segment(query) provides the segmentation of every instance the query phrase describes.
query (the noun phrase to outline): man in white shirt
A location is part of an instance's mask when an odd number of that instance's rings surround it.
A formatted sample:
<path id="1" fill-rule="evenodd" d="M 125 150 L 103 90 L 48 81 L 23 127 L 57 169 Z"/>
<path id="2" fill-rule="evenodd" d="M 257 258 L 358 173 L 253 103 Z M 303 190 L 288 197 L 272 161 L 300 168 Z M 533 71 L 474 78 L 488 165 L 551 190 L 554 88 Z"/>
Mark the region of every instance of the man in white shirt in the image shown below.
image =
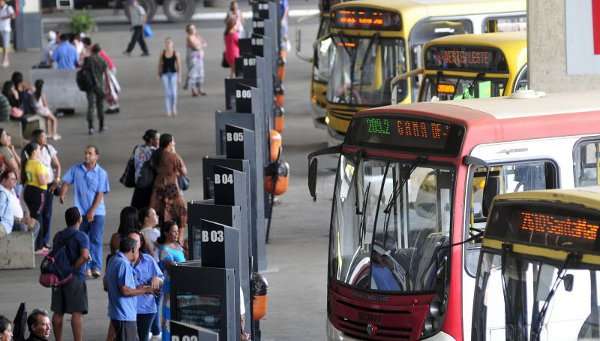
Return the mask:
<path id="1" fill-rule="evenodd" d="M 12 171 L 7 171 L 0 175 L 0 238 L 10 233 L 14 230 L 21 231 L 34 231 L 34 237 L 37 236 L 39 229 L 39 223 L 25 215 L 22 204 L 15 192 L 15 187 L 17 183 L 17 179 L 16 174 Z"/>
<path id="2" fill-rule="evenodd" d="M 15 14 L 14 10 L 11 6 L 7 4 L 5 0 L 0 0 L 0 33 L 2 36 L 3 58 L 2 67 L 9 67 L 8 49 L 10 48 L 11 32 L 11 20 L 15 18 Z"/>

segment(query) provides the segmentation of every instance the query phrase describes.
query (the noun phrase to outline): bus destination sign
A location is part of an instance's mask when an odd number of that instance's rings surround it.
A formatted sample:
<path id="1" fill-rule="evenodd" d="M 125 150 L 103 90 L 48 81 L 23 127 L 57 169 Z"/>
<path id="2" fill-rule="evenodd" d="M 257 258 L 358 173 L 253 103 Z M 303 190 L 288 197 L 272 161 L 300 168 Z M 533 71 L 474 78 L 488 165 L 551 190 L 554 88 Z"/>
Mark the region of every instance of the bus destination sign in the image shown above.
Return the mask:
<path id="1" fill-rule="evenodd" d="M 439 70 L 446 70 L 465 71 L 489 73 L 508 73 L 508 66 L 505 58 L 501 51 L 496 49 L 485 47 L 453 46 L 430 46 L 425 53 L 425 65 L 426 69 Z"/>
<path id="2" fill-rule="evenodd" d="M 391 146 L 409 151 L 418 151 L 429 152 L 437 154 L 454 154 L 458 152 L 462 139 L 462 128 L 444 123 L 412 118 L 367 117 L 366 117 L 362 117 L 353 119 L 349 132 L 347 136 L 346 143 L 355 144 L 381 145 L 383 147 L 389 147 Z"/>
<path id="3" fill-rule="evenodd" d="M 400 14 L 386 11 L 365 8 L 345 8 L 334 11 L 334 27 L 338 28 L 357 29 L 393 30 L 401 30 L 401 23 Z"/>
<path id="4" fill-rule="evenodd" d="M 542 246 L 565 251 L 582 251 L 600 254 L 600 241 L 599 237 L 600 225 L 600 218 L 597 213 L 589 212 L 579 206 L 578 210 L 562 206 L 558 203 L 512 202 L 501 202 L 495 202 L 486 230 L 486 237 L 517 243 Z"/>

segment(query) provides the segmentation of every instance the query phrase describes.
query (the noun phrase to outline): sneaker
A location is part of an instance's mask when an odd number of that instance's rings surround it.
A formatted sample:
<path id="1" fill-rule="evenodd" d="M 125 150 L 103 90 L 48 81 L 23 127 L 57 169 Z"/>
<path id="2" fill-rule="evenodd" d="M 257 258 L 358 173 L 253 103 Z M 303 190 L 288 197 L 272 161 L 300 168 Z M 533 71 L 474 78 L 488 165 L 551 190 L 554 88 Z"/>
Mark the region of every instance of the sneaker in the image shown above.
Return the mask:
<path id="1" fill-rule="evenodd" d="M 56 134 L 51 137 L 51 138 L 56 141 L 60 140 L 62 137 L 61 135 L 57 134 Z"/>
<path id="2" fill-rule="evenodd" d="M 91 274 L 94 279 L 100 278 L 102 275 L 100 271 L 96 269 L 91 271 Z"/>
<path id="3" fill-rule="evenodd" d="M 148 53 L 143 53 L 142 52 L 141 57 L 147 57 L 151 55 Z"/>
<path id="4" fill-rule="evenodd" d="M 93 278 L 92 273 L 90 269 L 89 269 L 87 270 L 86 271 L 85 276 L 88 280 L 89 279 Z"/>
<path id="5" fill-rule="evenodd" d="M 91 135 L 93 135 L 95 132 L 94 128 L 89 128 L 88 130 L 88 134 Z"/>
<path id="6" fill-rule="evenodd" d="M 161 341 L 162 339 L 162 334 L 157 334 L 159 335 L 154 335 L 151 337 L 151 341 Z"/>
<path id="7" fill-rule="evenodd" d="M 2 68 L 3 67 L 5 68 L 9 66 L 9 62 L 8 61 L 4 61 L 2 64 Z"/>
<path id="8" fill-rule="evenodd" d="M 124 50 L 123 55 L 130 57 L 131 55 L 131 53 L 127 51 L 125 51 Z"/>
<path id="9" fill-rule="evenodd" d="M 99 133 L 105 133 L 108 129 L 105 125 L 103 128 L 102 126 L 99 130 Z"/>

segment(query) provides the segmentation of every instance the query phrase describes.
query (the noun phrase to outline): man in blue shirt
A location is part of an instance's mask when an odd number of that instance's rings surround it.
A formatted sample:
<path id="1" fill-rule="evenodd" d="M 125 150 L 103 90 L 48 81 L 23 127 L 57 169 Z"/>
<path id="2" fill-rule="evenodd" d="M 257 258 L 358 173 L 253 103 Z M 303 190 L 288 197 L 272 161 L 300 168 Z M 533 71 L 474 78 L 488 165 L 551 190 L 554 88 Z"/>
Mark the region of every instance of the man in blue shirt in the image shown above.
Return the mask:
<path id="1" fill-rule="evenodd" d="M 103 258 L 102 248 L 105 216 L 106 212 L 104 201 L 104 195 L 110 191 L 107 172 L 101 167 L 97 163 L 99 156 L 98 147 L 90 145 L 85 148 L 85 154 L 84 162 L 76 164 L 67 170 L 63 177 L 63 183 L 60 194 L 60 202 L 64 203 L 65 195 L 71 184 L 74 188 L 74 204 L 79 210 L 81 214 L 84 218 L 80 230 L 88 234 L 91 246 L 91 260 L 88 265 L 87 275 L 96 278 L 100 277 L 101 273 Z"/>
<path id="2" fill-rule="evenodd" d="M 55 340 L 62 341 L 62 330 L 64 313 L 71 314 L 71 325 L 75 341 L 83 341 L 83 315 L 87 314 L 88 306 L 87 289 L 84 272 L 85 264 L 89 259 L 89 240 L 86 234 L 79 231 L 82 220 L 79 211 L 76 207 L 71 207 L 65 211 L 65 219 L 68 227 L 60 231 L 55 235 L 52 246 L 56 249 L 64 245 L 67 254 L 74 270 L 74 276 L 69 282 L 62 286 L 52 289 L 51 305 L 51 309 L 54 313 L 52 319 L 53 328 L 55 333 Z"/>
<path id="3" fill-rule="evenodd" d="M 133 263 L 136 287 L 151 286 L 154 290 L 159 291 L 162 285 L 164 278 L 163 274 L 157 262 L 151 255 L 137 251 L 138 256 Z M 151 294 L 137 296 L 137 328 L 139 337 L 139 341 L 148 341 L 151 327 L 154 320 L 159 318 L 157 312 L 157 301 L 155 295 Z M 138 244 L 138 251 L 141 246 L 141 234 L 136 231 L 129 233 L 128 237 L 135 240 Z"/>
<path id="4" fill-rule="evenodd" d="M 139 256 L 139 242 L 129 237 L 120 239 L 119 252 L 111 258 L 108 264 L 104 284 L 108 292 L 109 303 L 108 304 L 108 314 L 111 320 L 111 324 L 114 328 L 117 341 L 137 341 L 138 337 L 136 320 L 137 318 L 137 300 L 136 296 L 153 293 L 155 290 L 150 286 L 144 286 L 136 288 L 135 274 L 132 264 Z"/>
<path id="5" fill-rule="evenodd" d="M 59 38 L 60 39 L 60 43 L 54 51 L 52 55 L 52 59 L 56 64 L 56 69 L 67 70 L 76 70 L 78 65 L 78 61 L 79 57 L 76 49 L 69 41 L 69 34 L 61 34 Z"/>

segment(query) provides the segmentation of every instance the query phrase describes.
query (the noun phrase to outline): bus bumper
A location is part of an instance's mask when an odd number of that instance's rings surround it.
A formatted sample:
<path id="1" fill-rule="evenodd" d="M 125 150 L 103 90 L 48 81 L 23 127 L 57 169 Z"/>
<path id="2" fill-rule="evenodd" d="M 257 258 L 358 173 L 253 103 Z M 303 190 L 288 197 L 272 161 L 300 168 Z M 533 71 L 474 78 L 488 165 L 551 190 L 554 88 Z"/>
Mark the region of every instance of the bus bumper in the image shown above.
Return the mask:
<path id="1" fill-rule="evenodd" d="M 451 336 L 441 331 L 431 337 L 424 339 L 421 340 L 423 341 L 455 341 L 455 339 Z"/>
<path id="2" fill-rule="evenodd" d="M 360 341 L 359 339 L 355 339 L 345 335 L 340 331 L 335 328 L 327 318 L 327 340 L 330 341 Z"/>

